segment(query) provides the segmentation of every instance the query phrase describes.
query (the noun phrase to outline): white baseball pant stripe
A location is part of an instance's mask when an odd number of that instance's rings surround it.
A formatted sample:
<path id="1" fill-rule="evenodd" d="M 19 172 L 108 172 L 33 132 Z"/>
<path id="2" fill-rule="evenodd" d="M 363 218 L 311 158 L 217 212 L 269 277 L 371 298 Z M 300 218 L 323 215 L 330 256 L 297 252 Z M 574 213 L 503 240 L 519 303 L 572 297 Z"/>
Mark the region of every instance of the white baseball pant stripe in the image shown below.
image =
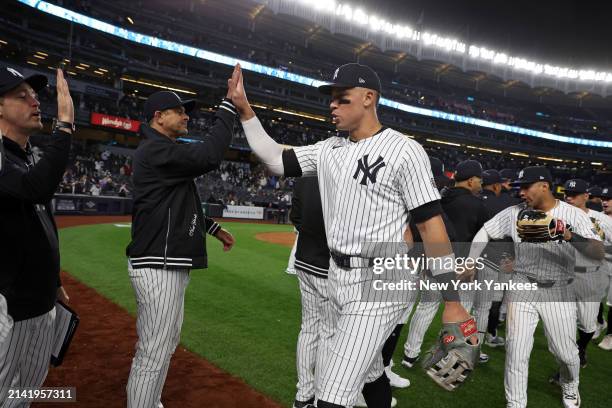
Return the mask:
<path id="1" fill-rule="evenodd" d="M 417 291 L 404 291 L 401 302 L 391 301 L 388 292 L 381 291 L 366 299 L 362 292 L 362 287 L 371 286 L 374 278 L 372 270 L 362 269 L 345 270 L 337 267 L 332 260 L 330 266 L 328 284 L 329 293 L 334 312 L 332 324 L 333 330 L 332 336 L 322 340 L 321 349 L 317 356 L 317 399 L 344 406 L 352 406 L 365 383 L 374 381 L 382 375 L 384 370 L 381 348 L 393 330 L 413 305 L 417 295 Z"/>
<path id="2" fill-rule="evenodd" d="M 26 399 L 15 399 L 7 400 L 8 388 L 40 388 L 43 384 L 48 372 L 53 342 L 55 337 L 55 320 L 56 312 L 55 308 L 41 316 L 21 321 L 14 322 L 13 326 L 4 342 L 0 343 L 0 402 L 4 401 L 1 408 L 24 407 L 29 407 L 31 403 Z"/>
<path id="3" fill-rule="evenodd" d="M 583 273 L 579 272 L 575 273 L 573 285 L 576 297 L 578 329 L 586 333 L 591 333 L 596 331 L 598 326 L 597 318 L 600 302 L 604 295 L 605 283 L 602 271 L 599 270 L 594 272 L 587 272 Z"/>
<path id="4" fill-rule="evenodd" d="M 161 395 L 172 355 L 179 343 L 184 311 L 184 294 L 190 278 L 188 270 L 147 268 L 134 269 L 128 265 L 129 275 L 136 296 L 137 308 L 137 329 L 138 339 L 126 390 L 128 408 L 162 408 Z"/>
<path id="5" fill-rule="evenodd" d="M 301 295 L 302 313 L 301 328 L 298 338 L 296 359 L 297 363 L 298 382 L 297 386 L 296 401 L 306 401 L 315 396 L 315 372 L 317 352 L 321 339 L 331 336 L 332 330 L 331 324 L 334 312 L 329 300 L 327 279 L 309 274 L 297 269 Z"/>
<path id="6" fill-rule="evenodd" d="M 510 299 L 507 306 L 506 333 L 505 395 L 507 402 L 507 408 L 523 408 L 527 406 L 528 373 L 530 355 L 533 347 L 535 330 L 541 317 L 549 350 L 555 357 L 560 367 L 561 382 L 578 388 L 580 364 L 576 339 L 576 303 L 571 301 L 548 301 L 545 296 L 547 292 L 555 291 L 555 288 L 546 289 L 540 288 L 537 292 L 532 294 L 512 292 Z M 517 302 L 513 299 L 526 299 Z"/>

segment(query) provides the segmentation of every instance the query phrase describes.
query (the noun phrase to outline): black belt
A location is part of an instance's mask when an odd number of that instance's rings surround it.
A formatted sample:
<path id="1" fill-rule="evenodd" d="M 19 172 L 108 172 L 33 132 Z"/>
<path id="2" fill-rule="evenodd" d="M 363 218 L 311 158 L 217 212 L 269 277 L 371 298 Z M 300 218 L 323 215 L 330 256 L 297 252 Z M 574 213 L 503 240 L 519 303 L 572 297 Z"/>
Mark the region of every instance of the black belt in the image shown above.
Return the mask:
<path id="1" fill-rule="evenodd" d="M 575 272 L 583 273 L 590 272 L 595 272 L 599 270 L 599 266 L 591 268 L 587 267 L 580 267 L 576 266 L 575 268 Z"/>
<path id="2" fill-rule="evenodd" d="M 525 277 L 531 282 L 529 283 L 537 283 L 538 287 L 541 288 L 548 288 L 552 287 L 556 284 L 561 283 L 569 285 L 573 282 L 573 278 L 567 279 L 569 280 L 557 281 L 539 281 L 535 279 L 528 276 Z"/>
<path id="3" fill-rule="evenodd" d="M 364 257 L 345 255 L 331 252 L 331 257 L 336 265 L 340 267 L 345 269 L 360 268 L 366 268 L 374 266 L 374 258 L 362 258 Z M 353 264 L 351 264 L 351 260 L 355 260 Z"/>

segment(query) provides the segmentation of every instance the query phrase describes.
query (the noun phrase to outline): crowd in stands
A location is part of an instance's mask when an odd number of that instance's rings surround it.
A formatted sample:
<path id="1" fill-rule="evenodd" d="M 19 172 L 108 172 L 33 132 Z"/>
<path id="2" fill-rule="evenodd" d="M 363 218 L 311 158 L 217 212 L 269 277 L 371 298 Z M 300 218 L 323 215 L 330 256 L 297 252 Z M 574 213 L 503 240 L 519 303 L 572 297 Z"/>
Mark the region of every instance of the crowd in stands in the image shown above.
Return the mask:
<path id="1" fill-rule="evenodd" d="M 131 197 L 131 184 L 132 166 L 130 157 L 114 154 L 107 150 L 100 151 L 98 144 L 87 148 L 80 142 L 73 142 L 70 164 L 64 173 L 58 189 L 58 193 L 67 194 L 82 194 L 96 196 L 110 196 Z"/>

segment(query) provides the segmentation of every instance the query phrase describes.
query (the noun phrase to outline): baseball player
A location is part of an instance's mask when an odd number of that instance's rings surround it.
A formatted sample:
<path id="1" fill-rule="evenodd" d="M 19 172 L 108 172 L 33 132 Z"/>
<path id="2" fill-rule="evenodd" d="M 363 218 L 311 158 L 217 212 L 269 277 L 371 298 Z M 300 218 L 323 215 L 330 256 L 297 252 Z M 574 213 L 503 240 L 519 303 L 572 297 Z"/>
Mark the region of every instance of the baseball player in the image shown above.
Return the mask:
<path id="1" fill-rule="evenodd" d="M 590 258 L 603 259 L 603 246 L 599 238 L 592 230 L 591 222 L 584 212 L 564 202 L 555 199 L 551 191 L 552 179 L 546 167 L 536 167 L 523 168 L 515 183 L 520 186 L 520 196 L 526 203 L 508 207 L 486 222 L 473 241 L 469 257 L 478 257 L 485 243 L 492 239 L 511 238 L 516 243 L 514 271 L 511 281 L 518 285 L 509 291 L 505 375 L 505 391 L 508 408 L 527 407 L 527 392 L 529 359 L 533 345 L 533 337 L 539 318 L 543 320 L 545 333 L 551 351 L 560 365 L 560 381 L 562 389 L 562 400 L 564 407 L 579 407 L 581 402 L 578 388 L 580 364 L 575 337 L 576 329 L 576 308 L 571 285 L 577 251 Z"/>
<path id="2" fill-rule="evenodd" d="M 409 215 L 417 222 L 429 257 L 440 259 L 437 265 L 448 265 L 441 258 L 455 260 L 440 214 L 439 194 L 433 181 L 428 156 L 419 144 L 397 132 L 382 126 L 377 117 L 376 108 L 381 89 L 379 77 L 368 67 L 358 64 L 345 64 L 335 71 L 332 83 L 320 87 L 321 92 L 331 95 L 330 108 L 333 122 L 338 130 L 349 132 L 347 137 L 333 137 L 312 145 L 285 150 L 267 135 L 248 103 L 242 86 L 237 87 L 231 98 L 239 112 L 247 140 L 252 150 L 273 174 L 291 176 L 317 175 L 320 190 L 326 235 L 331 255 L 328 282 L 330 300 L 333 307 L 332 335 L 323 341 L 317 359 L 316 397 L 318 408 L 334 408 L 352 405 L 363 388 L 369 408 L 389 408 L 392 400 L 390 384 L 384 370 L 381 352 L 384 343 L 414 301 L 416 291 L 403 291 L 401 302 L 395 302 L 391 292 L 372 289 L 375 278 L 372 271 L 377 254 L 368 253 L 372 243 L 402 243 Z M 429 359 L 427 367 L 433 370 L 442 365 L 440 358 L 449 352 L 472 369 L 478 352 L 475 323 L 459 302 L 458 293 L 450 288 L 442 293 L 447 302 L 443 315 L 444 327 L 441 338 L 446 339 L 445 351 Z M 440 267 L 433 270 L 435 279 L 449 281 L 455 277 L 454 269 Z M 445 381 L 434 372 L 432 376 L 441 387 Z M 407 273 L 407 279 L 416 280 L 415 276 Z M 432 242 L 443 243 L 434 249 Z"/>
<path id="3" fill-rule="evenodd" d="M 481 194 L 481 198 L 491 217 L 513 204 L 509 199 L 510 196 L 502 193 L 503 189 L 502 184 L 503 180 L 500 173 L 496 170 L 491 169 L 483 172 L 483 190 Z M 500 282 L 506 281 L 507 273 L 501 271 L 500 266 L 503 262 L 513 256 L 513 244 L 505 245 L 498 243 L 504 241 L 500 241 L 490 245 L 484 252 L 488 256 L 483 258 L 485 268 L 479 272 L 483 279 L 494 280 Z M 486 339 L 484 344 L 493 348 L 505 345 L 505 339 L 497 334 L 497 328 L 499 324 L 500 311 L 504 294 L 504 291 L 493 291 L 492 296 L 492 302 L 488 318 Z"/>
<path id="4" fill-rule="evenodd" d="M 574 284 L 577 300 L 578 332 L 578 342 L 580 360 L 582 369 L 587 366 L 587 347 L 598 327 L 597 316 L 601 299 L 604 295 L 603 291 L 605 287 L 604 276 L 604 264 L 600 261 L 594 261 L 578 252 L 576 259 Z M 586 207 L 589 194 L 587 190 L 588 184 L 583 179 L 571 179 L 564 184 L 566 202 L 578 208 L 587 214 L 592 223 L 594 228 L 606 246 L 612 245 L 612 220 L 604 214 Z"/>
<path id="5" fill-rule="evenodd" d="M 589 196 L 586 206 L 588 208 L 595 211 L 601 212 L 603 211 L 602 202 L 602 188 L 598 186 L 592 186 L 588 188 L 587 192 Z"/>
<path id="6" fill-rule="evenodd" d="M 599 347 L 607 351 L 612 351 L 612 255 L 610 247 L 606 247 L 606 252 L 604 266 L 607 266 L 607 271 L 604 271 L 604 278 L 607 283 L 603 286 L 607 288 L 607 296 L 606 300 L 608 308 L 607 324 L 601 326 L 607 328 L 606 334 L 602 341 L 599 343 Z M 612 219 L 612 188 L 604 187 L 601 194 L 603 210 L 608 219 Z M 602 323 L 605 323 L 602 317 Z"/>
<path id="7" fill-rule="evenodd" d="M 325 233 L 318 182 L 316 177 L 303 177 L 296 180 L 292 200 L 291 221 L 299 232 L 295 255 L 295 266 L 300 286 L 302 305 L 302 321 L 297 350 L 298 389 L 293 408 L 302 408 L 314 402 L 316 353 L 322 338 L 330 337 L 332 330 L 333 312 L 328 295 L 327 280 L 330 256 Z M 396 345 L 395 336 L 399 335 L 399 331 L 388 338 L 382 351 L 385 371 L 392 387 L 407 388 L 411 383 L 392 371 L 391 359 Z M 364 396 L 360 393 L 355 407 L 367 407 Z M 393 398 L 391 404 L 392 408 L 398 402 Z"/>
<path id="8" fill-rule="evenodd" d="M 233 236 L 208 217 L 204 217 L 194 178 L 218 168 L 231 141 L 236 110 L 228 98 L 221 102 L 209 135 L 202 143 L 186 144 L 177 143 L 176 139 L 187 134 L 188 112 L 195 107 L 195 101 L 183 101 L 173 92 L 161 91 L 149 96 L 144 107 L 147 123 L 141 126 L 141 134 L 144 139 L 139 145 L 134 156 L 134 203 L 131 241 L 126 249 L 129 275 L 137 301 L 137 328 L 138 340 L 127 386 L 127 406 L 135 408 L 162 408 L 161 395 L 171 358 L 179 342 L 183 317 L 184 297 L 191 269 L 207 268 L 205 237 L 207 232 L 221 241 L 227 252 L 234 244 Z M 228 94 L 234 85 L 238 75 L 237 67 L 230 80 Z"/>
<path id="9" fill-rule="evenodd" d="M 467 247 L 461 243 L 471 242 L 475 234 L 489 217 L 488 212 L 483 202 L 476 196 L 481 192 L 482 168 L 480 163 L 474 160 L 466 160 L 456 165 L 455 186 L 442 189 L 442 208 L 452 225 L 455 232 L 455 238 L 453 242 L 458 243 L 454 252 L 466 257 Z M 426 291 L 422 296 L 413 315 L 404 347 L 404 357 L 401 364 L 409 368 L 413 367 L 418 359 L 425 334 L 435 316 L 442 298 L 437 291 Z M 479 325 L 479 331 L 484 334 L 488 320 L 489 303 L 483 299 L 474 299 L 481 292 L 465 291 L 461 293 L 462 304 L 469 310 L 474 306 L 474 314 Z M 484 363 L 489 360 L 489 356 L 481 352 L 479 362 Z"/>
<path id="10" fill-rule="evenodd" d="M 18 398 L 7 400 L 8 389 L 39 388 L 45 380 L 48 370 L 55 331 L 56 300 L 68 301 L 68 297 L 61 285 L 60 278 L 59 246 L 56 227 L 51 210 L 50 202 L 60 182 L 68 161 L 74 124 L 74 109 L 68 86 L 61 70 L 56 71 L 58 109 L 51 136 L 47 144 L 41 147 L 43 153 L 38 160 L 33 157 L 29 137 L 43 129 L 38 92 L 47 86 L 47 78 L 40 74 L 25 78 L 16 69 L 0 65 L 0 131 L 3 150 L 0 177 L 1 236 L 5 237 L 0 248 L 2 263 L 0 277 L 0 401 L 3 407 L 29 407 L 30 401 Z"/>

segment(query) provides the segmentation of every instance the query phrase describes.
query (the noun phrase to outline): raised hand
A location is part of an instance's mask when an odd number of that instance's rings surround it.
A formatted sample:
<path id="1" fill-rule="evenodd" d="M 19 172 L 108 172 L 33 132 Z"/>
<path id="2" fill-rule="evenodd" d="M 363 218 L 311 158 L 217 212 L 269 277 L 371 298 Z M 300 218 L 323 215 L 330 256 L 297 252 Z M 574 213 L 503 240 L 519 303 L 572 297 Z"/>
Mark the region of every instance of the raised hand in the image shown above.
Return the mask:
<path id="1" fill-rule="evenodd" d="M 72 99 L 70 94 L 69 89 L 67 82 L 64 77 L 63 71 L 61 69 L 57 69 L 57 78 L 56 82 L 57 92 L 58 112 L 57 119 L 63 122 L 74 123 L 74 108 Z"/>
<path id="2" fill-rule="evenodd" d="M 236 87 L 240 73 L 240 65 L 236 64 L 233 70 L 232 75 L 230 79 L 228 79 L 228 89 L 227 91 L 226 98 L 231 100 L 232 96 L 232 94 L 234 91 Z"/>
<path id="3" fill-rule="evenodd" d="M 250 105 L 248 101 L 244 87 L 242 71 L 240 66 L 241 65 L 237 64 L 238 74 L 237 80 L 232 92 L 231 97 L 232 102 L 240 115 L 242 121 L 245 121 L 255 116 L 255 114 Z"/>

